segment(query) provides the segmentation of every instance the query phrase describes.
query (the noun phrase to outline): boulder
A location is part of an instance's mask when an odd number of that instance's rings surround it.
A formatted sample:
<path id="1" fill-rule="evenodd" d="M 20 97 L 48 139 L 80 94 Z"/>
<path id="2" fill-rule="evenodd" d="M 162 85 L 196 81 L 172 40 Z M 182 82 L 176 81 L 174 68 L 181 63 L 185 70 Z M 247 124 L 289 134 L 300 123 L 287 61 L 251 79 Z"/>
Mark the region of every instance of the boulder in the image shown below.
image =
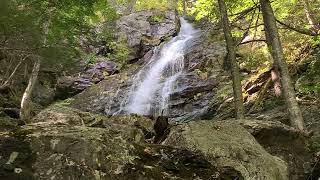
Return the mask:
<path id="1" fill-rule="evenodd" d="M 306 137 L 298 131 L 291 127 L 276 121 L 266 121 L 250 119 L 251 120 L 229 120 L 225 123 L 236 123 L 240 125 L 249 131 L 262 146 L 271 154 L 281 158 L 286 161 L 288 165 L 289 174 L 290 179 L 295 180 L 304 179 L 308 179 L 308 177 L 312 172 L 310 171 L 314 165 L 312 161 L 313 157 L 311 150 L 308 147 L 308 138 Z"/>
<path id="2" fill-rule="evenodd" d="M 162 143 L 165 145 L 173 146 L 177 148 L 182 148 L 197 152 L 203 153 L 209 162 L 217 162 L 218 167 L 230 167 L 239 171 L 242 177 L 247 180 L 265 179 L 266 180 L 272 179 L 283 180 L 289 179 L 288 177 L 287 166 L 285 162 L 279 158 L 271 155 L 264 149 L 247 130 L 235 123 L 219 121 L 216 122 L 212 121 L 197 121 L 189 123 L 181 124 L 173 127 L 167 139 Z"/>

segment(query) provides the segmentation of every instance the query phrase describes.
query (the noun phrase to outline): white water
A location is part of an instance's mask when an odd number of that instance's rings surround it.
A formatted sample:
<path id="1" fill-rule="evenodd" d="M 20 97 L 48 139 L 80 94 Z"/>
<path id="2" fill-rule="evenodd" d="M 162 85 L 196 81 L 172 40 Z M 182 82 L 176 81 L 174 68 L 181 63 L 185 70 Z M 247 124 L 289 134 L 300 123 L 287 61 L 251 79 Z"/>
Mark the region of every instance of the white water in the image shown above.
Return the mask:
<path id="1" fill-rule="evenodd" d="M 160 51 L 156 49 L 153 56 L 148 64 L 140 70 L 138 74 L 135 76 L 133 85 L 132 86 L 127 105 L 123 108 L 126 113 L 132 113 L 145 115 L 152 114 L 156 116 L 163 114 L 164 115 L 168 115 L 169 108 L 168 101 L 169 101 L 171 92 L 173 91 L 176 80 L 183 71 L 184 69 L 184 51 L 187 44 L 189 40 L 193 38 L 198 31 L 192 27 L 193 26 L 181 17 L 181 26 L 179 34 L 174 38 L 164 45 Z"/>

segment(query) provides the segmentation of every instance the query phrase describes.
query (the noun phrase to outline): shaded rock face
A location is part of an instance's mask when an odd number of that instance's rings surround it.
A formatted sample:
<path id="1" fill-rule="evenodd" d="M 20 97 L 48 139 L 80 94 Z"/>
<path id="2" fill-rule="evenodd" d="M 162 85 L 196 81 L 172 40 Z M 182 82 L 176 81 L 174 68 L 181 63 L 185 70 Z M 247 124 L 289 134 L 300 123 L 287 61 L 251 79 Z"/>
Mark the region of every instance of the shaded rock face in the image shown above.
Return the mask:
<path id="1" fill-rule="evenodd" d="M 279 158 L 271 155 L 258 144 L 253 136 L 242 127 L 239 125 L 225 122 L 198 121 L 176 126 L 172 128 L 168 137 L 163 144 L 173 146 L 175 147 L 188 149 L 195 152 L 199 151 L 205 154 L 206 158 L 209 162 L 216 161 L 219 167 L 231 167 L 239 171 L 242 177 L 247 180 L 264 179 L 268 180 L 270 179 L 285 180 L 289 179 L 287 169 L 286 163 Z"/>
<path id="2" fill-rule="evenodd" d="M 117 26 L 119 30 L 118 34 L 119 38 L 124 38 L 127 42 L 128 46 L 131 48 L 131 52 L 129 62 L 139 59 L 144 56 L 144 54 L 154 47 L 157 46 L 168 38 L 176 34 L 179 28 L 178 19 L 174 11 L 163 12 L 143 11 L 121 17 L 117 22 Z M 153 19 L 157 19 L 157 21 L 153 21 Z"/>
<path id="3" fill-rule="evenodd" d="M 254 120 L 250 119 L 251 120 L 234 120 L 226 121 L 226 123 L 236 123 L 242 126 L 249 131 L 264 148 L 271 154 L 281 158 L 288 163 L 288 167 L 290 178 L 292 180 L 308 179 L 308 177 L 313 177 L 309 175 L 315 172 L 311 172 L 313 164 L 312 160 L 311 162 L 312 156 L 311 150 L 308 148 L 308 143 L 307 138 L 302 135 L 292 127 L 283 124 L 279 122 L 269 121 Z"/>
<path id="4" fill-rule="evenodd" d="M 244 123 L 244 127 L 249 130 L 261 145 L 270 153 L 280 157 L 288 162 L 291 179 L 317 179 L 320 175 L 320 169 L 318 161 L 319 159 L 317 154 L 320 150 L 320 129 L 319 122 L 320 120 L 319 105 L 301 104 L 300 106 L 308 132 L 312 132 L 309 137 L 303 137 L 289 127 L 290 122 L 287 110 L 285 106 L 275 107 L 266 111 L 263 111 L 256 114 L 251 114 L 252 118 L 259 119 L 257 126 L 257 122 Z"/>
<path id="5" fill-rule="evenodd" d="M 169 103 L 170 112 L 169 116 L 171 120 L 175 121 L 179 121 L 179 122 L 192 120 L 196 119 L 200 117 L 207 111 L 207 107 L 210 101 L 213 96 L 213 90 L 217 83 L 212 79 L 205 80 L 199 79 L 199 77 L 193 73 L 188 73 L 181 76 L 177 79 L 176 90 L 169 96 L 171 97 Z"/>
<path id="6" fill-rule="evenodd" d="M 104 113 L 110 115 L 115 113 L 120 110 L 121 103 L 126 97 L 127 92 L 129 92 L 130 88 L 130 82 L 128 81 L 131 76 L 133 76 L 133 71 L 137 68 L 133 66 L 131 67 L 132 71 L 130 69 L 125 73 L 116 74 L 111 76 L 97 84 L 87 89 L 81 93 L 75 96 L 73 102 L 71 102 L 70 106 L 87 112 Z"/>
<path id="7" fill-rule="evenodd" d="M 44 112 L 47 116 L 42 115 L 37 117 L 36 122 L 11 131 L 1 129 L 0 154 L 2 158 L 0 160 L 0 178 L 9 180 L 18 179 L 37 179 L 41 180 L 54 179 L 88 180 L 127 179 L 139 180 L 144 179 L 209 179 L 213 178 L 218 179 L 244 179 L 240 173 L 232 167 L 219 168 L 214 161 L 208 161 L 205 155 L 201 153 L 169 146 L 146 144 L 143 129 L 147 132 L 150 127 L 150 119 L 144 117 L 134 116 L 113 117 L 110 119 L 104 117 L 103 124 L 96 127 L 91 127 L 86 123 L 80 123 L 84 120 L 79 116 L 94 117 L 100 116 L 95 114 L 85 113 L 83 115 L 77 110 L 67 107 L 54 106 L 49 108 Z M 74 116 L 75 119 L 71 118 L 57 119 L 57 113 L 60 113 L 59 117 L 70 117 Z M 74 121 L 77 118 L 79 122 Z"/>
<path id="8" fill-rule="evenodd" d="M 114 62 L 100 58 L 97 63 L 85 67 L 83 71 L 79 73 L 72 76 L 65 76 L 59 79 L 57 84 L 56 91 L 56 98 L 61 99 L 65 99 L 81 92 L 87 88 L 92 86 L 94 84 L 98 83 L 106 78 L 107 76 L 118 73 L 119 71 L 116 64 Z"/>

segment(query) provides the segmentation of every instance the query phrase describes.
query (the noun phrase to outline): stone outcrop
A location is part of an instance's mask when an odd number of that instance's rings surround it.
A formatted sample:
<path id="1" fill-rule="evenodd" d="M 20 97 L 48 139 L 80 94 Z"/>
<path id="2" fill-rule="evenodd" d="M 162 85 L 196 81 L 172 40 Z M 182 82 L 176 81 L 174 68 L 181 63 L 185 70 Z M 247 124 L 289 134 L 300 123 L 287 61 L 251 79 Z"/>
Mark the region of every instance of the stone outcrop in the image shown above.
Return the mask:
<path id="1" fill-rule="evenodd" d="M 128 60 L 131 61 L 137 60 L 144 56 L 144 54 L 150 50 L 154 47 L 160 45 L 160 43 L 175 35 L 177 33 L 179 26 L 179 20 L 174 11 L 161 12 L 153 11 L 141 11 L 125 16 L 121 17 L 117 22 L 117 27 L 119 30 L 119 34 L 118 32 L 119 39 L 123 39 L 127 42 L 128 46 L 131 50 L 130 56 Z"/>
<path id="2" fill-rule="evenodd" d="M 225 81 L 225 73 L 222 69 L 223 60 L 225 53 L 224 43 L 220 41 L 211 42 L 207 40 L 206 33 L 198 38 L 189 43 L 185 58 L 185 72 L 177 80 L 176 90 L 170 95 L 171 97 L 169 104 L 171 110 L 169 116 L 170 120 L 175 121 L 188 121 L 201 118 L 210 112 L 209 105 L 216 96 L 216 87 Z M 86 111 L 104 113 L 110 115 L 121 113 L 121 107 L 125 102 L 129 94 L 133 76 L 138 72 L 140 68 L 144 66 L 152 56 L 152 51 L 148 51 L 143 58 L 136 63 L 131 65 L 130 69 L 116 75 L 110 76 L 101 82 L 88 89 L 76 96 L 70 106 Z"/>
<path id="3" fill-rule="evenodd" d="M 217 162 L 219 167 L 231 167 L 239 171 L 242 177 L 247 180 L 253 180 L 257 179 L 266 180 L 272 179 L 283 180 L 289 179 L 287 169 L 286 163 L 279 158 L 271 155 L 261 146 L 257 142 L 253 136 L 241 126 L 234 123 L 227 122 L 201 121 L 197 121 L 179 125 L 173 127 L 168 137 L 163 144 L 186 149 L 196 152 L 200 152 L 204 154 L 207 160 Z"/>
<path id="4" fill-rule="evenodd" d="M 119 72 L 116 63 L 112 62 L 113 61 L 106 60 L 103 58 L 99 58 L 95 64 L 85 66 L 83 70 L 83 71 L 71 76 L 64 76 L 58 79 L 57 85 L 56 88 L 56 98 L 60 99 L 64 99 L 72 96 L 77 94 L 81 92 L 87 88 L 104 80 L 107 76 L 115 74 Z"/>
<path id="5" fill-rule="evenodd" d="M 77 110 L 59 105 L 55 105 L 48 108 L 37 116 L 34 123 L 17 128 L 14 124 L 7 123 L 7 128 L 0 128 L 1 137 L 0 146 L 0 179 L 37 179 L 42 180 L 53 179 L 79 179 L 88 180 L 127 179 L 139 180 L 144 179 L 208 179 L 212 178 L 221 179 L 244 179 L 238 170 L 232 167 L 219 168 L 216 161 L 208 160 L 206 156 L 202 153 L 166 145 L 156 145 L 146 143 L 146 136 L 145 132 L 149 132 L 151 125 L 151 120 L 145 117 L 137 116 L 121 116 L 109 118 L 95 114 L 80 112 Z M 89 120 L 98 119 L 98 117 L 102 117 L 101 124 L 96 124 L 92 127 Z"/>

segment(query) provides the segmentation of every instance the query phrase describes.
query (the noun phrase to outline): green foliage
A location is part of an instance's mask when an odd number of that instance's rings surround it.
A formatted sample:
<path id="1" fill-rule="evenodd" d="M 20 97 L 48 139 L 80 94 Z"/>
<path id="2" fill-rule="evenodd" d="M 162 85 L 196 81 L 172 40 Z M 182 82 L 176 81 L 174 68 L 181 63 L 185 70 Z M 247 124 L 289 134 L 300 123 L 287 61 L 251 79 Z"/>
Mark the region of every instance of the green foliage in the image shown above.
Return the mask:
<path id="1" fill-rule="evenodd" d="M 303 95 L 310 95 L 318 97 L 320 97 L 320 54 L 316 54 L 304 63 L 308 64 L 307 65 L 307 72 L 297 80 L 296 84 L 296 88 L 299 93 Z"/>
<path id="2" fill-rule="evenodd" d="M 270 61 L 268 58 L 268 51 L 266 47 L 264 45 L 264 48 L 258 48 L 253 50 L 249 47 L 245 47 L 239 48 L 239 53 L 243 55 L 241 59 L 241 65 L 249 70 L 254 70 L 261 69 L 259 70 L 266 68 L 266 69 L 270 68 Z"/>
<path id="3" fill-rule="evenodd" d="M 11 53 L 28 54 L 32 54 L 31 59 L 40 56 L 42 60 L 42 67 L 51 66 L 68 66 L 74 62 L 71 60 L 80 55 L 78 45 L 79 47 L 80 36 L 91 36 L 90 29 L 99 23 L 104 22 L 111 22 L 117 19 L 118 16 L 113 8 L 104 0 L 57 0 L 53 1 L 43 0 L 38 1 L 28 0 L 1 0 L 0 5 L 0 36 L 1 48 L 6 50 L 2 52 L 5 54 Z M 9 51 L 5 49 L 12 49 Z"/>
<path id="4" fill-rule="evenodd" d="M 320 151 L 320 135 L 318 134 L 316 135 L 315 135 L 310 138 L 310 144 L 312 149 L 316 152 Z"/>
<path id="5" fill-rule="evenodd" d="M 285 105 L 285 101 L 281 98 L 280 98 L 273 96 L 271 97 L 270 97 L 261 102 L 261 104 L 260 104 L 263 108 L 264 109 L 272 109 L 276 107 L 278 107 L 284 105 Z"/>
<path id="6" fill-rule="evenodd" d="M 152 24 L 155 24 L 163 22 L 165 18 L 164 14 L 157 14 L 159 15 L 154 15 L 149 17 L 149 18 L 146 20 Z"/>
<path id="7" fill-rule="evenodd" d="M 97 62 L 97 58 L 95 54 L 96 53 L 87 53 L 89 54 L 85 53 L 84 53 L 82 57 L 83 57 L 84 60 L 85 58 L 86 64 L 95 64 Z"/>
<path id="8" fill-rule="evenodd" d="M 157 9 L 163 11 L 164 11 L 170 8 L 169 6 L 169 2 L 166 0 L 137 0 L 136 2 L 135 9 L 139 11 L 144 10 Z"/>
<path id="9" fill-rule="evenodd" d="M 61 101 L 59 101 L 54 104 L 57 105 L 59 107 L 66 107 L 70 105 L 74 100 L 73 98 L 69 98 Z"/>
<path id="10" fill-rule="evenodd" d="M 204 0 L 199 0 L 194 3 L 194 7 L 191 9 L 190 14 L 194 15 L 197 21 L 204 18 L 208 18 L 213 20 L 218 18 L 217 14 L 218 10 L 216 5 L 215 5 L 214 1 Z"/>
<path id="11" fill-rule="evenodd" d="M 312 45 L 315 46 L 320 46 L 320 35 L 316 36 L 315 36 L 312 41 Z"/>
<path id="12" fill-rule="evenodd" d="M 127 48 L 127 43 L 125 41 L 121 41 L 119 42 L 110 42 L 108 45 L 108 46 L 112 51 L 114 53 L 109 53 L 108 56 L 110 59 L 114 60 L 119 63 L 120 63 L 120 66 L 122 66 L 126 64 L 127 63 L 126 61 L 128 57 L 130 52 L 128 46 Z"/>

